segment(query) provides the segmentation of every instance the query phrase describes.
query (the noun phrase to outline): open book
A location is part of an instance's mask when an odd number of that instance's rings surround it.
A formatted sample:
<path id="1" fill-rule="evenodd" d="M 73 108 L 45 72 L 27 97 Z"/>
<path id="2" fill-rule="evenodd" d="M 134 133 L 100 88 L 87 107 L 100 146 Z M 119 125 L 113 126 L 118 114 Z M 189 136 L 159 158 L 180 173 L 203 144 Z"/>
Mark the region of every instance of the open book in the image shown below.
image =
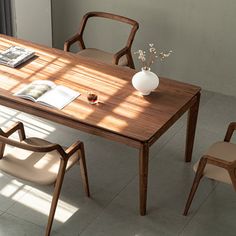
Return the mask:
<path id="1" fill-rule="evenodd" d="M 2 64 L 11 67 L 15 67 L 26 61 L 34 56 L 35 52 L 28 49 L 17 46 L 13 46 L 0 53 L 0 64 Z"/>
<path id="2" fill-rule="evenodd" d="M 22 98 L 31 100 L 31 101 L 39 103 L 50 107 L 54 107 L 60 109 L 64 107 L 80 95 L 80 93 L 71 89 L 61 85 L 57 85 L 51 81 L 47 80 L 39 80 L 31 83 L 16 93 L 14 95 Z"/>

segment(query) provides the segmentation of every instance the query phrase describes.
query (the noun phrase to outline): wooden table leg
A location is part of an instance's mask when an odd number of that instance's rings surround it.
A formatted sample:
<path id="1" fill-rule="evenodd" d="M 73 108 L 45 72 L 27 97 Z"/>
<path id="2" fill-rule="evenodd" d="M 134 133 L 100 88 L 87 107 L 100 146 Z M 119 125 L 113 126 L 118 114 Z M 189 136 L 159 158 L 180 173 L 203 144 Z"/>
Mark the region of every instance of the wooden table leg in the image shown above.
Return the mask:
<path id="1" fill-rule="evenodd" d="M 147 192 L 148 176 L 148 171 L 149 153 L 149 145 L 146 143 L 142 143 L 139 152 L 140 150 L 139 165 L 139 172 L 140 194 L 140 215 L 144 216 L 146 213 Z"/>
<path id="2" fill-rule="evenodd" d="M 192 157 L 193 146 L 194 142 L 196 127 L 198 114 L 200 99 L 200 94 L 199 92 L 196 96 L 196 100 L 190 108 L 188 114 L 187 128 L 186 141 L 185 157 L 185 161 L 188 162 L 190 162 Z"/>

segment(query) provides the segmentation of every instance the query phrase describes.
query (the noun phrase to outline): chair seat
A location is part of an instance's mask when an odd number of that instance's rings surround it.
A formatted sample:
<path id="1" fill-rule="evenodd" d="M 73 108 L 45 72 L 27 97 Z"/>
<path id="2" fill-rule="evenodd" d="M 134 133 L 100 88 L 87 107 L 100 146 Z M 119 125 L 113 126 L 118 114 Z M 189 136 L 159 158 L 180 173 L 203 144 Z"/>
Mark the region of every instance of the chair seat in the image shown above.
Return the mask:
<path id="1" fill-rule="evenodd" d="M 228 161 L 232 161 L 236 160 L 236 154 L 235 156 L 236 150 L 236 144 L 231 143 L 227 142 L 217 142 L 211 146 L 205 154 L 214 157 L 224 160 Z M 225 183 L 232 184 L 232 183 L 231 179 L 227 170 L 223 168 L 215 166 L 216 165 L 207 164 L 203 173 L 203 175 L 211 179 L 217 180 Z M 196 172 L 199 162 L 197 162 L 193 167 L 195 172 Z"/>
<path id="2" fill-rule="evenodd" d="M 6 145 L 3 158 L 0 161 L 0 169 L 5 172 L 9 174 L 28 181 L 43 185 L 53 184 L 56 180 L 60 163 L 60 156 L 56 150 L 47 153 L 33 152 L 15 147 L 13 148 Z M 51 143 L 45 140 L 37 138 L 28 138 L 21 142 L 25 143 L 39 146 L 51 144 Z M 67 164 L 67 171 L 78 159 L 78 152 L 71 156 Z"/>
<path id="3" fill-rule="evenodd" d="M 108 64 L 112 64 L 113 60 L 113 56 L 114 54 L 103 51 L 98 49 L 92 48 L 87 48 L 83 50 L 82 50 L 77 53 L 77 55 L 80 55 L 85 57 L 92 58 L 96 60 L 102 61 Z M 128 64 L 128 62 L 126 56 L 122 56 L 119 61 L 118 65 L 121 66 L 127 66 Z"/>

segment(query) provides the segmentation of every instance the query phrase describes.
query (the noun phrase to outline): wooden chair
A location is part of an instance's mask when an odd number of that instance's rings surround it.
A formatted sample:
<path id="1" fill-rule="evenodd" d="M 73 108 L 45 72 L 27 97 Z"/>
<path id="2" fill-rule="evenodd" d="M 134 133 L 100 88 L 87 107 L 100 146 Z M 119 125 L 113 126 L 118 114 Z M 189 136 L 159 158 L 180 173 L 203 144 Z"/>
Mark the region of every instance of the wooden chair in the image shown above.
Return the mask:
<path id="1" fill-rule="evenodd" d="M 0 169 L 13 176 L 35 183 L 43 185 L 55 184 L 53 196 L 45 235 L 49 236 L 50 234 L 53 221 L 64 177 L 65 172 L 71 168 L 75 163 L 79 161 L 83 183 L 87 196 L 90 197 L 84 150 L 84 147 L 81 141 L 76 142 L 66 149 L 62 148 L 60 145 L 51 143 L 45 140 L 37 138 L 26 138 L 23 123 L 18 122 L 5 132 L 0 128 Z M 20 142 L 9 138 L 12 134 L 18 130 Z M 9 145 L 15 147 L 10 149 L 8 145 Z"/>
<path id="2" fill-rule="evenodd" d="M 232 184 L 236 192 L 236 144 L 230 142 L 233 133 L 236 128 L 236 122 L 234 122 L 229 124 L 225 137 L 223 142 L 219 142 L 215 143 L 211 146 L 203 157 L 194 165 L 194 169 L 196 173 L 190 193 L 186 204 L 185 209 L 183 215 L 187 215 L 189 209 L 201 179 L 204 176 L 209 178 L 215 180 L 229 184 Z"/>
<path id="3" fill-rule="evenodd" d="M 137 30 L 138 30 L 139 26 L 138 22 L 135 21 L 131 19 L 121 16 L 109 13 L 101 12 L 90 12 L 85 15 L 84 16 L 80 25 L 80 28 L 78 33 L 64 43 L 64 51 L 69 51 L 70 47 L 73 43 L 78 42 L 81 50 L 78 54 L 79 55 L 87 57 L 96 59 L 104 62 L 110 64 L 125 66 L 129 67 L 134 68 L 134 63 L 132 58 L 131 49 L 132 44 Z M 128 24 L 132 26 L 128 39 L 126 46 L 119 51 L 114 54 L 97 49 L 93 48 L 86 48 L 83 38 L 83 35 L 86 24 L 89 18 L 91 18 L 92 17 L 100 17 L 109 19 L 114 20 Z"/>

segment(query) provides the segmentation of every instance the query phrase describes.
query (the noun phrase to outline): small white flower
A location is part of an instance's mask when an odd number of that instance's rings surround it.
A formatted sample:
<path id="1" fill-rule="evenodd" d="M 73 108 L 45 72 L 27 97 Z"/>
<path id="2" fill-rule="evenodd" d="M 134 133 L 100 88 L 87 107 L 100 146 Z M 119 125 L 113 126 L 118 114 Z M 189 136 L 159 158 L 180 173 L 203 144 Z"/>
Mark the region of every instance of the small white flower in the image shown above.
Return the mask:
<path id="1" fill-rule="evenodd" d="M 150 68 L 150 67 L 154 62 L 159 56 L 161 61 L 168 57 L 169 57 L 172 52 L 172 50 L 171 49 L 168 53 L 160 52 L 158 55 L 153 43 L 149 43 L 149 54 L 147 58 L 146 56 L 146 52 L 140 49 L 136 52 L 134 52 L 134 54 L 138 54 L 138 59 L 141 60 L 142 64 L 142 67 L 145 69 Z"/>

